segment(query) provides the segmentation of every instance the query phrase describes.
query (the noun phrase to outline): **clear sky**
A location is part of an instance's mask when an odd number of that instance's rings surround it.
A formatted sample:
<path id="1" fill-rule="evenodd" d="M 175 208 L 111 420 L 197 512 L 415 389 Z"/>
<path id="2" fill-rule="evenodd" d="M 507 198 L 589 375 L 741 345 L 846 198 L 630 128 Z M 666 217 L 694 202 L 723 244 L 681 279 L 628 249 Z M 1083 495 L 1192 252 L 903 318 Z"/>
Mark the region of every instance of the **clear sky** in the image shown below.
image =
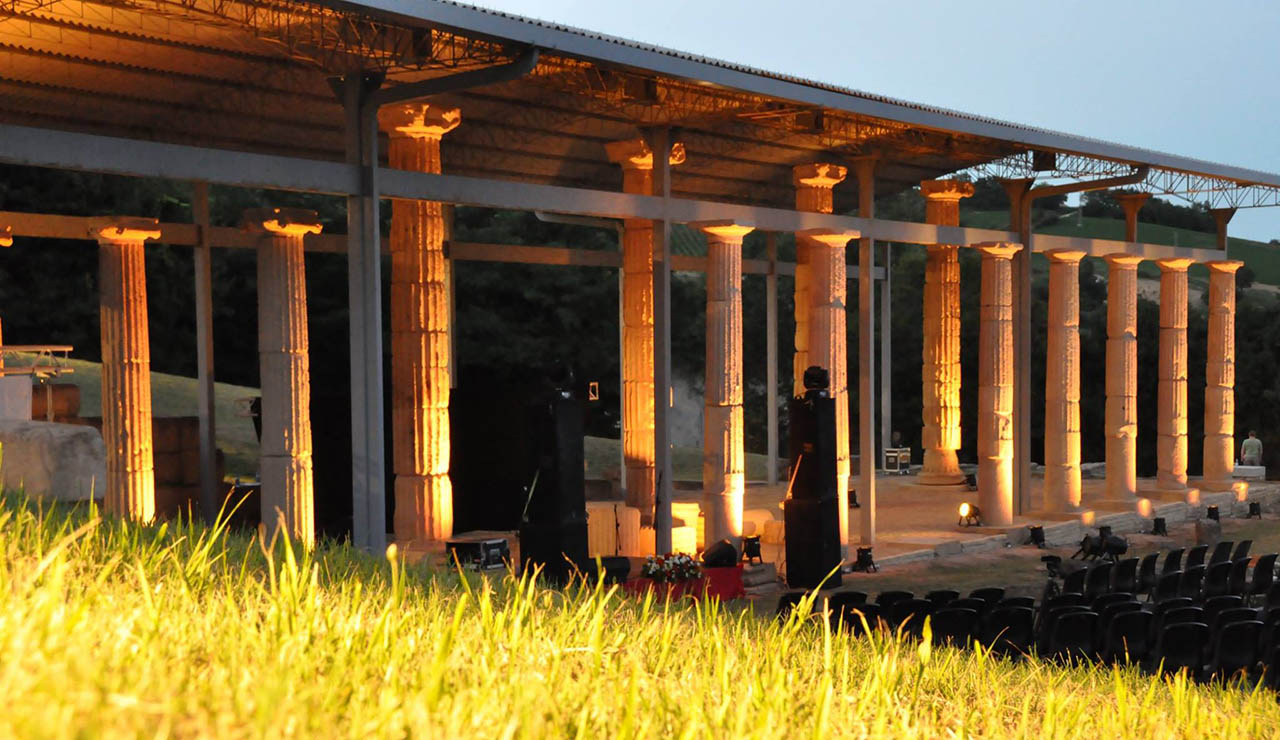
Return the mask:
<path id="1" fill-rule="evenodd" d="M 1182 155 L 1280 173 L 1280 0 L 1063 0 L 1051 3 L 1034 0 L 773 0 L 469 0 L 475 4 L 902 99 Z M 1232 235 L 1264 240 L 1280 237 L 1280 207 L 1241 210 L 1230 225 Z"/>

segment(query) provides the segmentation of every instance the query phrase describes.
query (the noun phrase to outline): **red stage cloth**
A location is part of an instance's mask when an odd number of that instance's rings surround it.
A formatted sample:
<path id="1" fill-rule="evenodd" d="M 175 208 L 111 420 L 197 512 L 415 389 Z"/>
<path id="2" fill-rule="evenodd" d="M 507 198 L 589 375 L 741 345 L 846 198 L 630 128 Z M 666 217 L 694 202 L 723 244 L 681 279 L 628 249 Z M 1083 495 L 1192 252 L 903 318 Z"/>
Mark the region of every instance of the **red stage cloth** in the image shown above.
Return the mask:
<path id="1" fill-rule="evenodd" d="M 693 581 L 669 584 L 655 583 L 650 578 L 636 578 L 628 580 L 623 586 L 625 593 L 642 597 L 648 590 L 655 590 L 659 596 L 676 599 L 686 596 L 696 599 L 704 595 L 716 597 L 723 601 L 746 597 L 742 579 L 742 564 L 733 567 L 703 568 L 703 577 Z"/>

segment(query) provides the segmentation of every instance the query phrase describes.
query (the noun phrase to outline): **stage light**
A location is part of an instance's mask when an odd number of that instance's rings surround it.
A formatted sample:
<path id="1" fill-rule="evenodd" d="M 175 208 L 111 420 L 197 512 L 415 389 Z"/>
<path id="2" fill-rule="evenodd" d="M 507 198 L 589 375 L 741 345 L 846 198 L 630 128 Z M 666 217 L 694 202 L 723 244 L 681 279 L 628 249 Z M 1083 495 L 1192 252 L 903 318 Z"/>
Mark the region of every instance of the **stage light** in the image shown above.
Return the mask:
<path id="1" fill-rule="evenodd" d="M 1153 528 L 1151 534 L 1155 536 L 1168 536 L 1167 525 L 1166 519 L 1163 517 L 1155 517 L 1153 520 Z"/>
<path id="2" fill-rule="evenodd" d="M 958 513 L 960 518 L 958 524 L 962 526 L 981 526 L 981 513 L 978 506 L 968 502 L 964 502 L 960 505 Z"/>
<path id="3" fill-rule="evenodd" d="M 747 536 L 743 538 L 743 559 L 749 563 L 756 561 L 762 562 L 761 543 L 761 538 L 758 534 L 754 536 Z"/>
<path id="4" fill-rule="evenodd" d="M 1260 502 L 1250 502 L 1248 510 L 1248 518 L 1253 518 L 1262 519 L 1262 514 L 1261 506 Z"/>
<path id="5" fill-rule="evenodd" d="M 856 550 L 856 558 L 851 570 L 858 572 L 878 572 L 878 568 L 874 561 L 872 553 L 872 547 L 858 547 Z"/>
<path id="6" fill-rule="evenodd" d="M 1037 525 L 1033 525 L 1029 527 L 1030 543 L 1039 548 L 1044 549 L 1046 546 L 1045 536 L 1043 526 Z"/>
<path id="7" fill-rule="evenodd" d="M 1206 510 L 1206 518 L 1216 521 L 1220 521 L 1220 516 L 1218 507 L 1215 505 L 1209 505 Z"/>

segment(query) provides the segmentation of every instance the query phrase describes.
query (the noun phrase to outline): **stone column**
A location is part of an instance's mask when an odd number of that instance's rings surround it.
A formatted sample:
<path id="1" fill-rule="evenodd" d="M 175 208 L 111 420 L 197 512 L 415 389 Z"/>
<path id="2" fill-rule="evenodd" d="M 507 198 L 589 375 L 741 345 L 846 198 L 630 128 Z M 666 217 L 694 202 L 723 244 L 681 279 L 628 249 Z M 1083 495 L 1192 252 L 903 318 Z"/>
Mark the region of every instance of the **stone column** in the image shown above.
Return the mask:
<path id="1" fill-rule="evenodd" d="M 641 219 L 626 219 L 622 238 L 622 438 L 625 472 L 626 504 L 640 509 L 643 522 L 647 525 L 652 521 L 656 481 L 655 455 L 654 368 L 653 221 Z M 653 154 L 647 143 L 642 138 L 606 143 L 606 152 L 610 161 L 621 165 L 623 173 L 623 192 L 632 194 L 652 195 Z M 678 165 L 685 160 L 684 146 L 678 142 L 672 146 L 669 158 L 670 165 Z"/>
<path id="2" fill-rule="evenodd" d="M 741 536 L 745 469 L 743 402 L 741 263 L 742 237 L 753 228 L 728 222 L 695 223 L 706 234 L 708 245 L 706 335 L 703 482 L 704 541 L 708 545 L 729 537 L 738 547 Z"/>
<path id="3" fill-rule="evenodd" d="M 90 230 L 99 243 L 100 334 L 101 338 L 103 435 L 106 451 L 107 476 L 104 503 L 105 513 L 140 522 L 151 522 L 155 515 L 154 474 L 149 338 L 144 247 L 145 240 L 160 238 L 161 232 L 155 219 L 106 219 L 93 220 Z"/>
<path id="4" fill-rule="evenodd" d="M 1187 490 L 1187 374 L 1188 370 L 1187 347 L 1187 320 L 1188 312 L 1187 269 L 1193 260 L 1181 258 L 1157 260 L 1161 273 L 1158 383 L 1157 458 L 1157 489 L 1166 492 L 1182 492 Z"/>
<path id="5" fill-rule="evenodd" d="M 923 464 L 917 482 L 932 485 L 962 484 L 964 476 L 958 465 L 957 451 L 961 446 L 960 405 L 960 273 L 957 247 L 953 245 L 931 245 L 928 249 L 925 277 L 923 316 L 923 357 L 922 382 L 923 422 L 922 445 L 924 449 Z M 973 195 L 972 183 L 954 180 L 938 180 L 921 182 L 921 195 L 926 198 L 926 221 L 931 224 L 955 226 L 959 223 L 959 199 Z"/>
<path id="6" fill-rule="evenodd" d="M 449 333 L 450 297 L 449 267 L 443 249 L 445 230 L 442 203 L 417 200 L 393 200 L 389 246 L 391 254 L 390 297 L 392 436 L 395 505 L 393 529 L 397 543 L 417 543 L 442 540 L 452 535 L 453 518 L 452 491 L 449 475 L 450 451 L 449 411 L 451 350 Z M 383 107 L 379 113 L 379 124 L 389 135 L 388 163 L 392 168 L 430 173 L 441 173 L 440 145 L 442 137 L 461 123 L 459 110 L 428 103 L 407 103 Z"/>
<path id="7" fill-rule="evenodd" d="M 1115 501 L 1132 501 L 1136 499 L 1137 379 L 1137 268 L 1143 258 L 1130 254 L 1114 253 L 1105 256 L 1108 265 L 1107 328 L 1105 382 L 1105 418 L 1106 498 Z"/>
<path id="8" fill-rule="evenodd" d="M 833 232 L 826 229 L 797 233 L 797 242 L 806 242 L 810 263 L 810 324 L 809 363 L 829 370 L 829 393 L 835 401 L 837 489 L 841 542 L 848 543 L 848 491 L 851 472 L 849 449 L 846 289 L 847 283 L 846 246 L 849 241 L 859 237 L 859 232 Z"/>
<path id="9" fill-rule="evenodd" d="M 795 353 L 793 357 L 793 395 L 804 396 L 803 372 L 814 363 L 810 358 L 812 332 L 810 318 L 813 302 L 811 291 L 812 271 L 810 265 L 810 245 L 805 239 L 796 238 L 796 267 L 794 279 Z M 815 163 L 793 167 L 793 182 L 796 188 L 796 211 L 833 213 L 833 187 L 844 180 L 848 169 L 837 164 Z M 837 419 L 841 414 L 841 406 L 837 400 Z M 847 455 L 846 451 L 846 479 L 847 483 Z M 847 418 L 845 425 L 847 441 Z M 847 413 L 847 399 L 844 406 Z"/>
<path id="10" fill-rule="evenodd" d="M 1080 350 L 1079 327 L 1079 264 L 1085 252 L 1065 250 L 1053 250 L 1045 253 L 1049 260 L 1049 284 L 1047 350 L 1046 379 L 1044 509 L 1050 512 L 1071 512 L 1079 509 L 1081 500 L 1080 439 Z"/>
<path id="11" fill-rule="evenodd" d="M 1244 263 L 1237 261 L 1220 260 L 1205 263 L 1209 271 L 1208 324 L 1203 467 L 1202 488 L 1212 491 L 1234 490 L 1233 476 L 1235 454 L 1234 437 L 1234 361 L 1236 272 Z"/>
<path id="12" fill-rule="evenodd" d="M 1013 523 L 1013 462 L 1014 442 L 1012 422 L 1014 395 L 1014 381 L 1012 256 L 1022 248 L 1019 244 L 996 243 L 978 245 L 981 256 L 978 428 L 977 432 L 979 504 L 985 524 L 1007 526 Z"/>
<path id="13" fill-rule="evenodd" d="M 258 253 L 258 322 L 261 395 L 261 520 L 271 530 L 281 523 L 290 538 L 309 547 L 314 542 L 314 506 L 307 303 L 303 241 L 306 234 L 320 234 L 321 226 L 314 211 L 287 208 L 247 209 L 241 222 L 246 229 L 262 235 Z"/>

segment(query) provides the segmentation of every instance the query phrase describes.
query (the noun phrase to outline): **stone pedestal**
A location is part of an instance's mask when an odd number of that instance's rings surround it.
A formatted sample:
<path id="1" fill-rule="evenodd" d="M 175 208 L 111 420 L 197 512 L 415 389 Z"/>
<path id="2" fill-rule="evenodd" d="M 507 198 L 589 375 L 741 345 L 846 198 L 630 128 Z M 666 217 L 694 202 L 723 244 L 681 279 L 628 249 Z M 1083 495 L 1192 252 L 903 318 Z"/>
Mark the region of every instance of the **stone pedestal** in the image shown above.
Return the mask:
<path id="1" fill-rule="evenodd" d="M 1235 274 L 1243 262 L 1222 260 L 1207 262 L 1209 277 L 1207 354 L 1202 488 L 1209 491 L 1223 491 L 1234 490 L 1234 404 Z"/>
<path id="2" fill-rule="evenodd" d="M 1193 260 L 1177 258 L 1156 261 L 1161 270 L 1157 426 L 1157 490 L 1164 492 L 1186 491 L 1188 450 L 1187 445 L 1187 318 L 1188 314 L 1187 269 Z"/>
<path id="3" fill-rule="evenodd" d="M 1048 315 L 1046 380 L 1044 507 L 1047 512 L 1074 512 L 1080 509 L 1082 489 L 1080 463 L 1080 361 L 1078 272 L 1084 253 L 1079 251 L 1053 250 L 1046 253 L 1050 265 Z"/>
<path id="4" fill-rule="evenodd" d="M 258 255 L 258 323 L 261 394 L 261 517 L 269 530 L 282 525 L 290 538 L 310 547 L 314 540 L 314 500 L 310 409 L 309 343 L 307 320 L 307 304 L 303 241 L 306 234 L 318 234 L 322 229 L 314 212 L 300 209 L 253 209 L 245 212 L 242 223 L 248 230 L 262 234 Z"/>
<path id="5" fill-rule="evenodd" d="M 922 432 L 923 464 L 918 476 L 919 482 L 929 485 L 951 485 L 963 483 L 964 476 L 958 465 L 957 451 L 961 446 L 960 403 L 961 368 L 960 363 L 960 275 L 957 246 L 949 245 L 928 246 L 923 307 L 923 357 L 922 378 L 923 428 Z M 926 199 L 926 222 L 938 225 L 959 225 L 959 199 L 973 195 L 973 184 L 953 179 L 921 182 L 921 193 Z"/>
<path id="6" fill-rule="evenodd" d="M 978 447 L 978 470 L 979 504 L 985 525 L 1008 526 L 1013 523 L 1014 506 L 1013 495 L 1013 334 L 1012 256 L 1022 248 L 1017 244 L 988 244 L 977 247 L 982 255 L 979 354 Z"/>
<path id="7" fill-rule="evenodd" d="M 154 463 L 148 317 L 145 270 L 144 242 L 162 236 L 155 219 L 101 219 L 94 222 L 90 231 L 100 244 L 99 277 L 102 378 L 103 439 L 106 450 L 105 513 L 140 522 L 150 522 L 155 516 Z"/>
<path id="8" fill-rule="evenodd" d="M 639 508 L 645 525 L 652 524 L 656 483 L 654 356 L 653 222 L 642 219 L 626 219 L 622 238 L 622 439 L 625 469 L 624 473 L 627 505 Z M 652 195 L 653 153 L 643 138 L 608 143 L 605 147 L 609 160 L 622 166 L 624 193 Z M 671 165 L 681 164 L 685 158 L 683 144 L 675 143 L 668 157 Z"/>
<path id="9" fill-rule="evenodd" d="M 442 203 L 417 200 L 393 200 L 389 245 L 391 254 L 390 297 L 392 432 L 395 507 L 393 529 L 397 543 L 434 543 L 453 535 L 452 487 L 449 477 L 450 451 L 449 403 L 450 397 L 450 268 L 444 253 L 445 227 Z M 440 145 L 442 137 L 461 123 L 459 110 L 428 103 L 406 103 L 384 107 L 379 114 L 380 126 L 389 134 L 389 167 L 428 173 L 441 173 Z"/>
<path id="10" fill-rule="evenodd" d="M 740 547 L 745 476 L 743 400 L 741 262 L 742 237 L 753 228 L 726 222 L 697 224 L 706 234 L 708 246 L 706 325 L 706 358 L 703 457 L 703 492 L 704 542 L 709 545 L 727 537 Z"/>
<path id="11" fill-rule="evenodd" d="M 1137 379 L 1137 266 L 1142 261 L 1140 257 L 1124 254 L 1112 254 L 1105 257 L 1108 264 L 1108 281 L 1107 316 L 1108 336 L 1106 344 L 1105 412 L 1106 499 L 1116 501 L 1136 501 Z"/>

